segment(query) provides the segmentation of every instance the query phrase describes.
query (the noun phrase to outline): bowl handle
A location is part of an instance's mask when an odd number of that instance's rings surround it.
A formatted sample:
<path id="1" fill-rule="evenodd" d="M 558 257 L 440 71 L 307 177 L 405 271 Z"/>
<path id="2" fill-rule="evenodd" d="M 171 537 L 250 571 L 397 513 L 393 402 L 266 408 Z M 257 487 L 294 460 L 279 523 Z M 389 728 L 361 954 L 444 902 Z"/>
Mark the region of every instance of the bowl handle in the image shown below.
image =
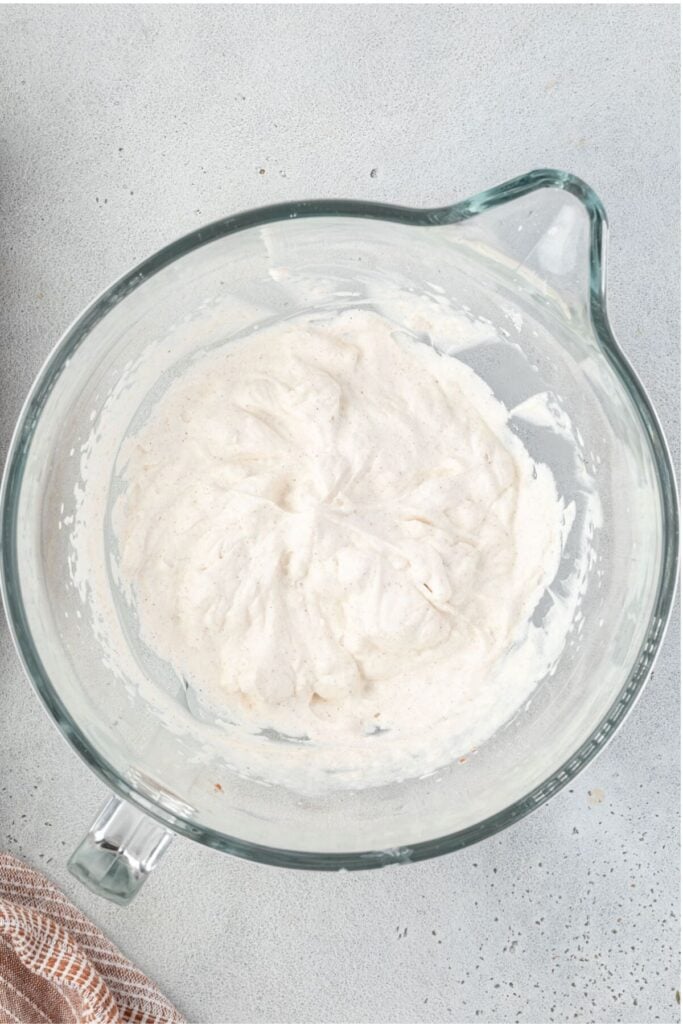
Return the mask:
<path id="1" fill-rule="evenodd" d="M 173 833 L 118 797 L 112 796 L 103 808 L 88 833 L 67 862 L 70 872 L 95 894 L 121 905 L 127 905 L 136 895 L 150 872 L 154 869 L 173 838 Z"/>

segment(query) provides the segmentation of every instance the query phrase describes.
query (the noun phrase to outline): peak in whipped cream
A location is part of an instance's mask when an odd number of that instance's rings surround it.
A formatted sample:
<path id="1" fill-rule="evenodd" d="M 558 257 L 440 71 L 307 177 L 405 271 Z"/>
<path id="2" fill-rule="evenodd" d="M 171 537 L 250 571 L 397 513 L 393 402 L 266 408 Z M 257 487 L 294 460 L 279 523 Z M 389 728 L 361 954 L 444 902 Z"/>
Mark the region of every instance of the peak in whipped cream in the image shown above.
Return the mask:
<path id="1" fill-rule="evenodd" d="M 402 333 L 383 316 L 360 309 L 322 319 L 303 318 L 266 329 L 202 355 L 171 384 L 121 451 L 116 465 L 122 487 L 111 518 L 118 550 L 117 577 L 135 609 L 142 641 L 177 673 L 203 714 L 225 731 L 226 757 L 237 769 L 287 782 L 287 769 L 362 786 L 426 773 L 484 743 L 518 711 L 561 652 L 564 632 L 531 622 L 535 610 L 559 567 L 567 516 L 548 466 L 535 463 L 509 425 L 509 413 L 466 364 Z"/>

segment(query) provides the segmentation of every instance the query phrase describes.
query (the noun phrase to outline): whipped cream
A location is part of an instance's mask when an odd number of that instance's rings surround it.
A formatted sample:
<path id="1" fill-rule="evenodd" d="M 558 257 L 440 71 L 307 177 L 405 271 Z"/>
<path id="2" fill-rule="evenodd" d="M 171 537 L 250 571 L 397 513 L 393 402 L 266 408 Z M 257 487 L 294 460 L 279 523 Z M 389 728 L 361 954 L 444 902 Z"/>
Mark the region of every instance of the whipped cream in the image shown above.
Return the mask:
<path id="1" fill-rule="evenodd" d="M 509 414 L 484 382 L 464 363 L 414 339 L 379 314 L 357 308 L 325 319 L 300 318 L 204 353 L 169 386 L 137 433 L 124 442 L 116 466 L 123 487 L 111 516 L 118 548 L 116 576 L 136 611 L 142 640 L 181 677 L 202 717 L 223 725 L 227 756 L 238 770 L 253 770 L 248 736 L 259 737 L 259 773 L 286 781 L 285 757 L 303 771 L 370 785 L 427 772 L 485 742 L 518 711 L 561 653 L 569 619 L 558 629 L 531 619 L 557 572 L 572 512 L 562 505 L 549 467 L 535 463 L 509 425 Z M 294 739 L 301 746 L 272 742 L 264 758 L 263 737 Z"/>

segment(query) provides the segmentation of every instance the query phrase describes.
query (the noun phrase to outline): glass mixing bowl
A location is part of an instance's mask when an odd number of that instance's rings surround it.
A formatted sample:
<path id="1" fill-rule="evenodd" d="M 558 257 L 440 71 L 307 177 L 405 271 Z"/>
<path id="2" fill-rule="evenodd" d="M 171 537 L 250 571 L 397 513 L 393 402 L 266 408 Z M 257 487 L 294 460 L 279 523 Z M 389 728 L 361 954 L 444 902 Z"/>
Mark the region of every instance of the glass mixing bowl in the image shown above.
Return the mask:
<path id="1" fill-rule="evenodd" d="M 121 903 L 129 901 L 175 831 L 220 850 L 266 863 L 314 869 L 355 869 L 414 861 L 461 848 L 504 829 L 557 792 L 603 747 L 634 703 L 653 664 L 673 598 L 679 526 L 674 478 L 662 432 L 644 390 L 617 346 L 608 322 L 605 295 L 606 218 L 600 201 L 586 185 L 567 173 L 540 169 L 450 207 L 422 210 L 359 202 L 311 201 L 274 206 L 226 218 L 188 235 L 142 263 L 101 295 L 67 331 L 38 375 L 17 426 L 4 476 L 2 510 L 4 599 L 15 642 L 29 676 L 58 728 L 115 794 L 70 862 L 72 870 L 94 890 Z M 127 686 L 91 621 L 70 566 L 70 530 L 92 433 L 113 400 L 131 411 L 116 443 L 189 355 L 299 313 L 373 305 L 379 282 L 403 290 L 408 327 L 412 297 L 429 296 L 488 328 L 460 355 L 486 380 L 509 409 L 543 391 L 565 412 L 599 494 L 603 521 L 593 538 L 596 558 L 586 582 L 582 617 L 554 672 L 538 684 L 529 702 L 472 757 L 432 774 L 393 785 L 310 796 L 234 774 L 221 755 L 220 739 L 208 724 L 203 735 L 167 728 L 135 687 Z M 562 498 L 575 501 L 579 519 L 585 512 L 585 484 L 569 441 L 543 422 L 520 421 L 515 426 L 533 456 L 551 465 Z M 139 390 L 120 386 L 129 370 L 153 345 L 155 376 Z M 149 678 L 163 670 L 131 642 L 127 654 Z M 84 576 L 106 562 L 109 539 L 103 530 Z M 572 559 L 571 534 L 564 558 Z"/>

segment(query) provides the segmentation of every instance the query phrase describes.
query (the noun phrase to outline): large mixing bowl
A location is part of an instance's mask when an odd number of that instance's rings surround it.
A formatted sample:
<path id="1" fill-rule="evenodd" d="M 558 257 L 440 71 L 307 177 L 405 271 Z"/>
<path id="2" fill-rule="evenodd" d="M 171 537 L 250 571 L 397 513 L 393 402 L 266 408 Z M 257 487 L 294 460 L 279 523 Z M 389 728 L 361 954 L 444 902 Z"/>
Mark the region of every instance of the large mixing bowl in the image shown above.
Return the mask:
<path id="1" fill-rule="evenodd" d="M 556 793 L 603 747 L 633 705 L 653 664 L 672 601 L 678 546 L 677 502 L 669 455 L 651 404 L 611 334 L 605 306 L 605 214 L 596 194 L 570 174 L 538 170 L 451 207 L 421 210 L 345 201 L 313 201 L 274 206 L 227 218 L 189 234 L 141 264 L 101 295 L 68 330 L 39 373 L 16 428 L 3 484 L 3 585 L 8 618 L 27 672 L 54 721 L 73 747 L 116 794 L 72 859 L 71 868 L 91 887 L 120 902 L 129 900 L 175 831 L 220 850 L 272 864 L 317 869 L 352 869 L 419 860 L 466 846 L 502 830 Z M 300 313 L 373 305 L 386 282 L 405 295 L 396 318 L 415 333 L 414 305 L 426 296 L 483 329 L 459 355 L 485 379 L 509 410 L 542 391 L 561 419 L 521 418 L 515 427 L 534 458 L 549 463 L 564 501 L 576 504 L 578 529 L 588 513 L 586 479 L 593 479 L 603 518 L 592 534 L 593 558 L 578 616 L 555 670 L 539 682 L 527 704 L 474 755 L 427 776 L 389 785 L 312 795 L 238 774 L 229 767 L 218 726 L 191 721 L 191 709 L 178 705 L 174 728 L 126 677 L 127 664 L 168 691 L 164 668 L 134 643 L 134 623 L 126 624 L 131 646 L 118 660 L 107 650 L 88 610 L 89 578 L 106 570 L 111 538 L 93 522 L 92 557 L 73 571 L 73 531 L 79 523 L 82 476 L 99 423 L 119 403 L 121 428 L 112 445 L 112 474 L 117 447 L 164 385 L 199 351 Z M 144 364 L 155 372 L 131 377 L 131 367 Z M 563 562 L 577 558 L 569 535 Z"/>

